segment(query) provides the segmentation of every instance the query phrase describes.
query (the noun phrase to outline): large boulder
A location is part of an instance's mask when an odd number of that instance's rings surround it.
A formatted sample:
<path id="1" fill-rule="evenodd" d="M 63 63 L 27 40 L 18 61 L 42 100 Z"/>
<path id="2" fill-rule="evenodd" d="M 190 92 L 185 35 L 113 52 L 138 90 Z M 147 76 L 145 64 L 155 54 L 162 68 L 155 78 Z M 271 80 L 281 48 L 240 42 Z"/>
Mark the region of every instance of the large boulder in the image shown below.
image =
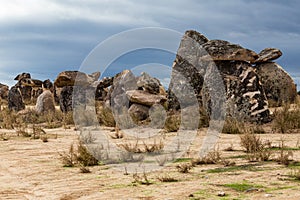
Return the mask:
<path id="1" fill-rule="evenodd" d="M 24 104 L 22 96 L 19 90 L 16 86 L 14 86 L 9 90 L 8 95 L 8 106 L 9 110 L 18 111 L 25 109 L 25 104 Z"/>
<path id="2" fill-rule="evenodd" d="M 129 90 L 131 91 L 127 91 L 126 94 L 130 101 L 130 102 L 139 104 L 147 106 L 151 106 L 155 104 L 159 104 L 163 105 L 167 100 L 167 99 L 165 96 L 161 95 L 157 95 L 151 94 L 145 91 L 141 90 Z"/>
<path id="3" fill-rule="evenodd" d="M 282 53 L 279 49 L 275 48 L 265 48 L 265 49 L 261 51 L 258 55 L 259 56 L 258 59 L 255 60 L 255 63 L 266 62 L 274 60 L 278 58 L 282 55 Z"/>
<path id="4" fill-rule="evenodd" d="M 35 108 L 36 110 L 39 114 L 44 113 L 54 112 L 55 110 L 54 99 L 53 95 L 50 90 L 45 90 L 37 99 L 37 100 Z"/>
<path id="5" fill-rule="evenodd" d="M 291 103 L 295 102 L 297 95 L 297 89 L 295 84 L 293 80 L 290 76 L 281 66 L 276 63 L 272 62 L 268 62 L 264 63 L 261 63 L 256 66 L 258 75 L 262 84 L 267 97 L 271 105 L 278 106 L 282 105 L 285 101 L 287 104 L 287 102 Z"/>
<path id="6" fill-rule="evenodd" d="M 81 86 L 86 85 L 90 85 L 99 79 L 100 75 L 100 72 L 95 72 L 89 75 L 86 74 L 82 72 L 76 71 L 64 71 L 59 74 L 54 82 L 54 84 L 56 87 L 73 86 L 74 86 L 76 80 L 76 85 L 80 85 Z"/>

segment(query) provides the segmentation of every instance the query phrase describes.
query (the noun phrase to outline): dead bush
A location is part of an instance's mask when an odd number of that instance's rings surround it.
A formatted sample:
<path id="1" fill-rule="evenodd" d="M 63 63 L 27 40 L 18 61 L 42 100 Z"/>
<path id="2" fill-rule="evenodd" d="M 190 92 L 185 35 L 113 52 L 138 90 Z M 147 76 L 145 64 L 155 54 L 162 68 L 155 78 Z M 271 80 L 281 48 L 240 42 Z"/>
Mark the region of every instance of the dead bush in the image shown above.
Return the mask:
<path id="1" fill-rule="evenodd" d="M 299 129 L 300 127 L 300 106 L 298 105 L 297 104 L 296 108 L 291 109 L 291 108 L 290 104 L 284 104 L 283 108 L 279 110 L 278 108 L 274 113 L 274 119 L 272 125 L 273 130 L 276 130 L 281 132 L 282 133 L 286 133 L 294 129 Z"/>
<path id="2" fill-rule="evenodd" d="M 178 172 L 183 173 L 190 173 L 188 172 L 192 169 L 193 165 L 190 163 L 183 163 L 176 166 L 176 167 L 178 170 Z"/>
<path id="3" fill-rule="evenodd" d="M 111 109 L 109 107 L 105 106 L 103 102 L 97 102 L 96 110 L 97 114 L 98 122 L 99 120 L 100 125 L 103 125 L 109 127 L 114 127 L 116 126 L 116 122 L 115 121 L 114 116 Z"/>
<path id="4" fill-rule="evenodd" d="M 158 180 L 162 182 L 178 182 L 178 179 L 175 178 L 170 176 L 169 174 L 167 174 L 157 177 Z"/>
<path id="5" fill-rule="evenodd" d="M 245 131 L 245 127 L 244 123 L 239 121 L 236 119 L 231 117 L 227 117 L 224 124 L 222 132 L 224 133 L 231 134 L 240 134 L 244 132 Z"/>
<path id="6" fill-rule="evenodd" d="M 175 132 L 179 130 L 181 122 L 181 117 L 179 113 L 171 112 L 169 112 L 166 118 L 165 125 L 164 124 L 164 129 L 168 132 Z"/>

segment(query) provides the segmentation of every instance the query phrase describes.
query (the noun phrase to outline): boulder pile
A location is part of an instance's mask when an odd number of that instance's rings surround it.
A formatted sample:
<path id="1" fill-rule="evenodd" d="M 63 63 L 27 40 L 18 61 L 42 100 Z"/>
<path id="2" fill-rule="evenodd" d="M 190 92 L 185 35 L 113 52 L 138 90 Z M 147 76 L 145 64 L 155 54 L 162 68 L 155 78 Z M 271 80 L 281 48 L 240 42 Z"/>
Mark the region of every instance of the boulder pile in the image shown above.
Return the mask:
<path id="1" fill-rule="evenodd" d="M 280 57 L 282 53 L 279 49 L 271 48 L 267 48 L 263 50 L 258 54 L 237 44 L 233 44 L 227 41 L 219 40 L 210 40 L 200 33 L 193 31 L 186 31 L 181 41 L 173 66 L 171 81 L 169 86 L 168 97 L 169 109 L 179 110 L 189 105 L 190 96 L 186 95 L 175 94 L 175 92 L 180 90 L 184 93 L 184 85 L 192 87 L 200 106 L 205 107 L 209 114 L 214 105 L 209 93 L 213 90 L 220 90 L 220 95 L 226 95 L 227 111 L 227 116 L 238 117 L 251 122 L 267 122 L 270 120 L 269 101 L 275 101 L 278 106 L 285 102 L 294 102 L 296 98 L 296 86 L 290 76 L 277 64 L 272 61 Z M 221 92 L 221 88 L 216 88 L 221 84 L 216 82 L 216 72 L 220 75 L 225 92 Z M 217 102 L 219 97 L 215 94 L 214 101 Z M 213 71 L 214 67 L 218 70 Z"/>

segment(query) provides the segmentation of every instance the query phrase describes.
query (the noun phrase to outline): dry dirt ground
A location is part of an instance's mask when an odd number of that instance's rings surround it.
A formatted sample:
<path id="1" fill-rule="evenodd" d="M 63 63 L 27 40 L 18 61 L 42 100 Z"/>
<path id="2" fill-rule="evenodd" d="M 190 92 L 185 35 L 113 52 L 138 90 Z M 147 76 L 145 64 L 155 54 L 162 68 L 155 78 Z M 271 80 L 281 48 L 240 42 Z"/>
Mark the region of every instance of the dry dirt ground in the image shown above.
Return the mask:
<path id="1" fill-rule="evenodd" d="M 298 166 L 291 166 L 287 167 L 274 161 L 260 162 L 249 162 L 241 148 L 239 135 L 221 134 L 217 146 L 223 158 L 236 162 L 235 166 L 224 167 L 224 165 L 215 164 L 211 165 L 198 165 L 192 168 L 189 173 L 179 173 L 176 166 L 190 161 L 187 159 L 180 159 L 158 171 L 147 173 L 147 177 L 151 184 L 145 185 L 134 182 L 133 174 L 125 175 L 125 171 L 117 171 L 106 165 L 90 167 L 91 173 L 81 173 L 78 167 L 69 168 L 62 165 L 60 154 L 68 151 L 71 144 L 77 142 L 79 133 L 72 128 L 66 130 L 60 129 L 45 129 L 50 141 L 45 143 L 38 139 L 33 139 L 22 137 L 17 137 L 13 130 L 0 130 L 0 133 L 4 133 L 8 140 L 0 140 L 0 199 L 13 199 L 17 200 L 28 199 L 92 199 L 193 199 L 278 199 L 300 199 L 300 181 L 294 180 L 290 175 Z M 293 160 L 300 161 L 300 151 L 299 147 L 300 133 L 286 134 L 285 135 L 269 133 L 259 135 L 264 140 L 269 140 L 276 146 L 283 137 L 286 146 L 293 150 Z M 198 131 L 197 139 L 190 149 L 190 153 L 197 150 L 205 133 L 205 129 Z M 175 182 L 163 182 L 158 179 L 170 177 L 178 181 Z M 238 191 L 236 185 L 247 187 L 242 191 Z M 234 151 L 224 151 L 227 147 L 232 147 Z M 224 192 L 226 196 L 218 197 L 219 192 Z M 274 158 L 277 153 L 274 149 Z"/>

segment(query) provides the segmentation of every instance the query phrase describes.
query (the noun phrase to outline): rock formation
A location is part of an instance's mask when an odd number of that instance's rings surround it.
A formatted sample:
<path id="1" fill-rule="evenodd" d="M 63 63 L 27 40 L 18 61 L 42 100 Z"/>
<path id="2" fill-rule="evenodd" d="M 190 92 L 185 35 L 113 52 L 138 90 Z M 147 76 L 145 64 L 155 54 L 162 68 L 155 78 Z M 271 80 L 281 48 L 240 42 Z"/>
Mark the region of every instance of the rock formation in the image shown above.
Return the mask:
<path id="1" fill-rule="evenodd" d="M 268 65 L 265 62 L 278 58 L 282 54 L 280 50 L 273 48 L 267 48 L 258 54 L 251 50 L 241 47 L 240 45 L 221 40 L 209 40 L 201 34 L 195 31 L 187 31 L 182 39 L 174 62 L 171 80 L 168 93 L 168 99 L 169 109 L 178 110 L 188 107 L 194 103 L 192 99 L 197 99 L 200 106 L 205 108 L 210 115 L 212 108 L 218 106 L 218 98 L 222 97 L 222 94 L 211 96 L 214 89 L 216 95 L 218 91 L 218 84 L 222 84 L 225 90 L 224 94 L 226 97 L 227 111 L 227 115 L 241 118 L 235 114 L 243 115 L 243 119 L 248 121 L 265 122 L 269 121 L 269 113 L 267 98 L 265 91 L 276 90 L 271 84 L 269 79 L 263 78 L 263 72 L 269 69 L 262 67 Z M 289 99 L 294 100 L 295 86 L 288 75 L 286 73 L 284 79 L 289 80 L 288 87 L 291 88 L 290 92 L 283 88 L 282 94 L 289 96 Z M 217 82 L 218 73 L 221 78 L 221 83 Z M 278 68 L 277 73 L 283 74 Z M 266 79 L 261 85 L 261 80 Z M 285 75 L 279 75 L 281 79 Z M 218 71 L 213 71 L 215 67 Z M 258 74 L 256 69 L 258 67 Z"/>

